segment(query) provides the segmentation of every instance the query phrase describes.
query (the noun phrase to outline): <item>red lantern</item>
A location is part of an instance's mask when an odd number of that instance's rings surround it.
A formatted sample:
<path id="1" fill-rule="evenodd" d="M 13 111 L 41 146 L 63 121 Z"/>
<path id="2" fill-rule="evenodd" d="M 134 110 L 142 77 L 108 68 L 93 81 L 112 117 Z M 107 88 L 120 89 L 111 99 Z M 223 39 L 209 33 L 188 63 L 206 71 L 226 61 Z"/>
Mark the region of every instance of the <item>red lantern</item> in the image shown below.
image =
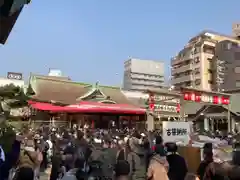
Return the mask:
<path id="1" fill-rule="evenodd" d="M 191 93 L 190 98 L 191 101 L 195 101 L 196 97 L 195 93 Z"/>
<path id="2" fill-rule="evenodd" d="M 177 113 L 180 113 L 180 104 L 177 104 L 177 108 L 176 109 Z"/>
<path id="3" fill-rule="evenodd" d="M 197 94 L 199 95 L 195 95 L 195 100 L 196 102 L 200 102 L 201 100 L 201 95 Z"/>
<path id="4" fill-rule="evenodd" d="M 154 110 L 154 104 L 152 102 L 150 105 L 149 103 L 149 108 L 150 110 Z"/>
<path id="5" fill-rule="evenodd" d="M 190 94 L 188 93 L 184 93 L 184 100 L 190 100 Z"/>
<path id="6" fill-rule="evenodd" d="M 227 105 L 229 104 L 229 98 L 227 97 L 222 96 L 222 104 Z"/>
<path id="7" fill-rule="evenodd" d="M 219 97 L 217 96 L 213 96 L 213 103 L 215 104 L 219 104 Z"/>
<path id="8" fill-rule="evenodd" d="M 149 96 L 149 108 L 150 110 L 154 110 L 155 102 L 154 98 L 154 94 L 152 93 L 150 93 Z"/>

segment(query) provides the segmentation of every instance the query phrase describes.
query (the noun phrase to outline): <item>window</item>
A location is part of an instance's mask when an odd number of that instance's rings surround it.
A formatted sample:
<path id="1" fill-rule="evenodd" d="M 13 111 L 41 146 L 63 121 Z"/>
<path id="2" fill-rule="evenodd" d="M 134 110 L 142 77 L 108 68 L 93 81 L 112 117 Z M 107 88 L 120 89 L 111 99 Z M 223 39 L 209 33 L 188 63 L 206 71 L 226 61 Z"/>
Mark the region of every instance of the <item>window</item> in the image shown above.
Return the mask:
<path id="1" fill-rule="evenodd" d="M 194 50 L 194 54 L 196 54 L 200 52 L 200 47 L 195 47 Z"/>
<path id="2" fill-rule="evenodd" d="M 200 79 L 196 79 L 198 80 L 195 80 L 195 85 L 200 85 L 201 84 L 201 80 Z"/>
<path id="3" fill-rule="evenodd" d="M 200 74 L 200 68 L 196 68 L 194 69 L 195 73 L 196 74 Z"/>
<path id="4" fill-rule="evenodd" d="M 213 84 L 213 81 L 212 80 L 208 80 L 208 84 Z"/>
<path id="5" fill-rule="evenodd" d="M 211 75 L 213 73 L 212 69 L 208 69 L 208 71 Z"/>
<path id="6" fill-rule="evenodd" d="M 196 57 L 195 56 L 194 61 L 196 64 L 200 62 L 200 57 Z"/>
<path id="7" fill-rule="evenodd" d="M 227 43 L 227 48 L 229 51 L 232 47 L 232 43 Z"/>
<path id="8" fill-rule="evenodd" d="M 240 87 L 240 81 L 236 81 L 236 87 Z"/>
<path id="9" fill-rule="evenodd" d="M 187 82 L 186 85 L 187 86 L 191 86 L 191 82 Z"/>
<path id="10" fill-rule="evenodd" d="M 240 67 L 235 67 L 235 73 L 240 73 Z"/>
<path id="11" fill-rule="evenodd" d="M 213 54 L 214 56 L 215 52 L 215 48 L 211 46 L 207 45 L 204 45 L 203 50 L 203 52 L 210 54 Z"/>
<path id="12" fill-rule="evenodd" d="M 240 52 L 235 52 L 234 55 L 235 60 L 240 60 Z"/>

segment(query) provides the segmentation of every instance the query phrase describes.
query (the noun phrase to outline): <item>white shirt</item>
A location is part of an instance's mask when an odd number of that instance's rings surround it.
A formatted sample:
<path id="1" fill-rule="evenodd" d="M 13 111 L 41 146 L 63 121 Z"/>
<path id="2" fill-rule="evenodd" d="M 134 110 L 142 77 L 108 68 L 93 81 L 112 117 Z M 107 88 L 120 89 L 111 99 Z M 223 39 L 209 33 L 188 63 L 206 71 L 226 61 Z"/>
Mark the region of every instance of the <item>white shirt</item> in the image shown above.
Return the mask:
<path id="1" fill-rule="evenodd" d="M 3 151 L 1 144 L 0 147 L 0 152 L 1 150 L 0 159 L 3 159 L 1 160 L 5 161 L 5 156 L 4 149 Z"/>

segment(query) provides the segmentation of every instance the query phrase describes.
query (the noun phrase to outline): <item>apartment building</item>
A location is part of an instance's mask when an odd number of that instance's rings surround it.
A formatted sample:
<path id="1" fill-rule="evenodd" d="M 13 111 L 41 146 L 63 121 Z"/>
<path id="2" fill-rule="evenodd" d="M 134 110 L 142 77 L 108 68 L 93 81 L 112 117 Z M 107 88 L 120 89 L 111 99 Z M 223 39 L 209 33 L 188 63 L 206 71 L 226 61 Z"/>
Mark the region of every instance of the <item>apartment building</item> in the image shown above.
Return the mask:
<path id="1" fill-rule="evenodd" d="M 144 91 L 150 89 L 156 90 L 162 88 L 164 85 L 164 63 L 162 62 L 150 60 L 132 59 L 128 59 L 130 60 L 125 61 L 124 66 L 123 88 L 123 89 L 128 90 Z"/>
<path id="2" fill-rule="evenodd" d="M 213 58 L 211 70 L 211 72 L 213 76 L 213 85 L 214 83 L 213 90 L 216 91 L 227 91 L 240 88 L 240 47 L 238 43 L 232 41 L 226 40 L 225 40 L 216 44 L 215 52 L 215 56 Z"/>
<path id="3" fill-rule="evenodd" d="M 239 44 L 240 40 L 236 39 L 236 38 L 211 31 L 204 31 L 199 34 L 191 39 L 189 41 L 181 51 L 175 57 L 171 59 L 171 71 L 172 79 L 171 83 L 176 87 L 186 87 L 195 88 L 203 90 L 210 91 L 216 88 L 213 74 L 212 70 L 213 66 L 212 62 L 214 58 L 216 45 L 220 42 L 226 40 Z"/>

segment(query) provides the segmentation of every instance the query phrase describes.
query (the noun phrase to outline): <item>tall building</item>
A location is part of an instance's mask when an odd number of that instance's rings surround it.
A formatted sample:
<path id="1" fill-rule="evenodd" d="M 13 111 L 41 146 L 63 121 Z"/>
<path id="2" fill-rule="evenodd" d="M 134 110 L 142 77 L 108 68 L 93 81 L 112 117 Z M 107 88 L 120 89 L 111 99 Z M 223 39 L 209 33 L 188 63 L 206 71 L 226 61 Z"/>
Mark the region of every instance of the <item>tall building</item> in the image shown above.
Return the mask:
<path id="1" fill-rule="evenodd" d="M 228 40 L 234 43 L 239 44 L 240 40 L 230 36 L 225 35 L 210 31 L 204 31 L 199 34 L 191 39 L 185 46 L 171 61 L 171 66 L 172 84 L 176 87 L 187 87 L 210 91 L 216 87 L 214 84 L 214 76 L 212 70 L 212 63 L 214 58 L 216 45 L 221 41 Z"/>
<path id="2" fill-rule="evenodd" d="M 238 43 L 232 41 L 226 40 L 225 40 L 216 44 L 215 52 L 215 56 L 213 57 L 212 66 L 211 64 L 212 69 L 213 79 L 213 85 L 214 83 L 213 90 L 216 91 L 226 91 L 240 88 L 240 47 Z"/>
<path id="3" fill-rule="evenodd" d="M 124 74 L 123 85 L 123 89 L 128 90 L 133 90 L 142 91 L 150 89 L 159 89 L 163 87 L 164 85 L 164 64 L 165 63 L 156 61 L 148 60 L 132 59 L 130 59 L 124 62 Z"/>

